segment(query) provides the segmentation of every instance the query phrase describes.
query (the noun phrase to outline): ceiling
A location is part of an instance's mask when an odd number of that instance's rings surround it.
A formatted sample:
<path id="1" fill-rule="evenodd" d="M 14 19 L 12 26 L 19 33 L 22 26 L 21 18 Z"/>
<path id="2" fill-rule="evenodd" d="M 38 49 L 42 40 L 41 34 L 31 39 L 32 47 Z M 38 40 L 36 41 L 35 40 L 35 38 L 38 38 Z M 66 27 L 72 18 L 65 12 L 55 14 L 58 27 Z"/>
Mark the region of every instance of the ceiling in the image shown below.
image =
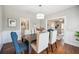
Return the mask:
<path id="1" fill-rule="evenodd" d="M 45 14 L 46 15 L 47 15 L 61 11 L 74 6 L 75 5 L 42 5 L 40 8 L 39 5 L 5 5 L 11 8 L 23 11 L 30 12 L 36 14 L 36 13 L 40 13 L 40 12 Z"/>

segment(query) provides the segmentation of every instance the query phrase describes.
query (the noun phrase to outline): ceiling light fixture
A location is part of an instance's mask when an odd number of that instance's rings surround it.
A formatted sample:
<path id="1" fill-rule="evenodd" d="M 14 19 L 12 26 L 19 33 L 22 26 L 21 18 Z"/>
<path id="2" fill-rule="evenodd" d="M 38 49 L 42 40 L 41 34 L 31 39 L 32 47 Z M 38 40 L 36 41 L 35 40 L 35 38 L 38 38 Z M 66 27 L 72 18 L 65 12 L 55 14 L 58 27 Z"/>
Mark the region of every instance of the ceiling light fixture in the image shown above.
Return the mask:
<path id="1" fill-rule="evenodd" d="M 42 13 L 37 13 L 36 18 L 39 19 L 44 19 L 44 16 L 46 16 Z"/>
<path id="2" fill-rule="evenodd" d="M 42 13 L 40 12 L 36 14 L 36 19 L 44 19 L 45 15 Z M 39 7 L 42 7 L 42 5 L 39 5 Z"/>

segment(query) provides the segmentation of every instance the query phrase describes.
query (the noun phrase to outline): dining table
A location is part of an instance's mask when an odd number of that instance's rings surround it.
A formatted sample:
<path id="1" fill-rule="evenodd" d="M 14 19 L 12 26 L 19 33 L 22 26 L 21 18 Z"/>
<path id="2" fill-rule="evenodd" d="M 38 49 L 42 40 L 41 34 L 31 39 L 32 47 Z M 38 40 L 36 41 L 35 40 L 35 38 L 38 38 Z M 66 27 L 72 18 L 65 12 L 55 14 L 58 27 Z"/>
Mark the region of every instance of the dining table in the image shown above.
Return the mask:
<path id="1" fill-rule="evenodd" d="M 24 36 L 25 40 L 27 40 L 29 43 L 29 53 L 30 55 L 32 50 L 31 45 L 32 41 L 35 40 L 36 34 L 27 34 L 26 36 L 25 34 L 25 38 Z"/>

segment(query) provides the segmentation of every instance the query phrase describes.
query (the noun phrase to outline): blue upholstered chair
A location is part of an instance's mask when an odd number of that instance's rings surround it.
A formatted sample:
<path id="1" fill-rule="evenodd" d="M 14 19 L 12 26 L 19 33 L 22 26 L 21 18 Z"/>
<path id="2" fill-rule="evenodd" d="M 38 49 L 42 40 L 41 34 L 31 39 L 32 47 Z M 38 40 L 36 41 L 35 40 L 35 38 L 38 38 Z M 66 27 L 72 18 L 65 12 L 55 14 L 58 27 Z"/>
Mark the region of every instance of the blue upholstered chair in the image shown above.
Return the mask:
<path id="1" fill-rule="evenodd" d="M 48 29 L 48 32 L 53 31 L 55 30 L 52 29 Z"/>
<path id="2" fill-rule="evenodd" d="M 17 38 L 18 40 L 18 36 L 16 32 L 11 32 L 11 34 L 12 42 L 17 54 L 20 53 L 22 53 L 25 49 L 26 51 L 28 47 L 29 46 L 23 43 L 18 43 Z"/>

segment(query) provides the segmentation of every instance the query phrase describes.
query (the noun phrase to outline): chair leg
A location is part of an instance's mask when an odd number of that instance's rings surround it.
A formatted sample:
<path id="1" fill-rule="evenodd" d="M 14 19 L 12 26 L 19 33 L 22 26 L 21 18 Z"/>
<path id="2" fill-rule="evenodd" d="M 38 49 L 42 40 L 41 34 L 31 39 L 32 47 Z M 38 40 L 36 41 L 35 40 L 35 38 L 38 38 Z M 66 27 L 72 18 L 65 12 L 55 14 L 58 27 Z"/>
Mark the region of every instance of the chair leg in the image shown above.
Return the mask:
<path id="1" fill-rule="evenodd" d="M 57 45 L 55 41 L 55 45 L 57 49 Z"/>
<path id="2" fill-rule="evenodd" d="M 23 43 L 23 39 L 22 37 L 22 41 Z"/>
<path id="3" fill-rule="evenodd" d="M 48 55 L 48 48 L 46 48 L 47 53 Z"/>
<path id="4" fill-rule="evenodd" d="M 51 49 L 53 53 L 53 45 L 51 45 Z"/>

